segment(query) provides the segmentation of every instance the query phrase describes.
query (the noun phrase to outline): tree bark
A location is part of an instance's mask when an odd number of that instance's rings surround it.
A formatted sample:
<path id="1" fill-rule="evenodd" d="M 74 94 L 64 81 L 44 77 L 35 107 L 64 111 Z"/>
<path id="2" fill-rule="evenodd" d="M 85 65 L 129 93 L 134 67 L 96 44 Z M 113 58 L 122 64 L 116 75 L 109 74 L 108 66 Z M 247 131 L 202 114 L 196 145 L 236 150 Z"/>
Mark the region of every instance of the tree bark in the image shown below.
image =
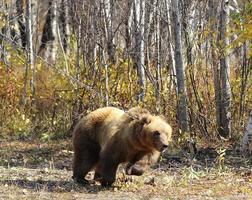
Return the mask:
<path id="1" fill-rule="evenodd" d="M 32 0 L 27 0 L 26 3 L 26 35 L 27 53 L 27 64 L 25 67 L 24 85 L 22 99 L 22 104 L 25 105 L 26 103 L 27 94 L 27 90 L 28 74 L 29 70 L 31 70 L 31 74 L 30 85 L 32 102 L 33 102 L 35 94 L 35 69 L 34 60 L 33 41 L 33 37 L 32 32 L 33 34 L 33 29 L 32 22 L 33 24 L 32 18 L 33 20 L 32 5 Z"/>
<path id="2" fill-rule="evenodd" d="M 209 10 L 209 23 L 211 24 L 211 28 L 212 32 L 210 34 L 210 39 L 209 37 L 211 49 L 211 58 L 212 64 L 211 62 L 213 73 L 214 90 L 215 96 L 215 104 L 216 110 L 215 115 L 216 113 L 216 118 L 217 130 L 219 126 L 220 128 L 221 121 L 220 123 L 221 115 L 220 117 L 221 107 L 221 102 L 220 75 L 220 69 L 218 62 L 218 58 L 216 44 L 214 34 L 217 30 L 217 23 L 219 22 L 216 22 L 217 8 L 218 2 L 214 0 L 209 0 L 208 4 Z"/>
<path id="3" fill-rule="evenodd" d="M 114 11 L 115 4 L 114 6 L 115 2 L 114 0 L 104 0 L 104 9 L 106 18 L 105 19 L 106 23 L 106 27 L 107 45 L 107 53 L 108 51 L 109 60 L 111 63 L 115 63 L 115 51 L 114 34 L 114 21 L 115 9 Z"/>
<path id="4" fill-rule="evenodd" d="M 170 67 L 169 66 L 170 82 L 170 89 L 168 90 L 172 91 L 175 86 L 177 85 L 175 76 L 176 77 L 175 60 L 175 54 L 172 42 L 172 30 L 171 26 L 172 22 L 171 15 L 171 11 L 169 6 L 170 2 L 170 0 L 166 0 L 165 5 L 166 12 L 167 14 L 166 19 L 167 17 L 167 28 L 168 36 L 167 40 L 168 44 L 168 51 L 169 63 L 168 63 Z"/>
<path id="5" fill-rule="evenodd" d="M 182 58 L 181 35 L 181 26 L 179 18 L 179 11 L 178 7 L 179 5 L 179 1 L 177 0 L 173 0 L 171 5 L 172 5 L 173 26 L 174 31 L 175 45 L 175 65 L 176 69 L 177 87 L 178 98 L 177 109 L 177 114 L 179 122 L 180 127 L 182 131 L 183 132 L 187 132 L 189 131 L 188 124 L 187 103 L 187 98 L 185 81 L 185 77 L 184 66 Z"/>
<path id="6" fill-rule="evenodd" d="M 220 19 L 219 28 L 219 35 L 220 57 L 220 77 L 221 81 L 220 82 L 221 94 L 220 119 L 220 123 L 218 129 L 220 136 L 224 137 L 226 138 L 230 136 L 231 132 L 231 95 L 230 74 L 230 68 L 229 59 L 228 55 L 227 48 L 229 44 L 228 37 L 227 38 L 229 19 L 229 1 L 227 0 L 222 0 L 221 3 Z"/>
<path id="7" fill-rule="evenodd" d="M 64 50 L 66 55 L 70 54 L 69 53 L 70 31 L 70 26 L 69 6 L 68 0 L 61 0 L 61 6 L 60 19 L 62 27 L 62 35 L 61 37 L 63 45 Z"/>
<path id="8" fill-rule="evenodd" d="M 19 27 L 20 36 L 21 40 L 21 44 L 23 48 L 25 48 L 27 43 L 26 30 L 24 14 L 24 9 L 23 0 L 16 0 L 16 6 L 17 16 L 18 14 L 17 18 Z"/>
<path id="9" fill-rule="evenodd" d="M 4 18 L 6 22 L 4 26 L 0 29 L 0 57 L 3 62 L 6 66 L 6 70 L 7 72 L 10 66 L 9 63 L 9 60 L 7 54 L 6 41 L 6 37 L 9 37 L 10 39 L 10 26 L 9 22 L 10 18 L 8 11 Z M 3 9 L 8 10 L 9 10 L 8 4 L 7 3 L 3 3 Z"/>
<path id="10" fill-rule="evenodd" d="M 47 62 L 51 63 L 55 63 L 56 58 L 57 44 L 57 15 L 56 17 L 57 11 L 57 4 L 56 0 L 50 0 L 49 3 L 48 13 L 47 13 L 45 25 L 44 24 L 43 30 L 39 52 L 40 55 L 45 58 Z"/>
<path id="11" fill-rule="evenodd" d="M 155 35 L 156 42 L 155 40 L 156 46 L 156 80 L 155 89 L 156 103 L 156 107 L 157 111 L 160 111 L 161 101 L 161 41 L 160 24 L 161 23 L 160 21 L 161 11 L 160 13 L 161 8 L 159 6 L 159 1 L 157 1 L 156 4 L 157 10 L 156 17 L 155 22 L 156 20 L 156 37 Z"/>
<path id="12" fill-rule="evenodd" d="M 247 154 L 252 152 L 252 110 L 251 110 L 249 115 L 249 119 L 245 130 L 244 133 L 242 144 L 242 150 L 244 154 Z"/>
<path id="13" fill-rule="evenodd" d="M 132 42 L 132 32 L 133 16 L 133 9 L 134 7 L 132 1 L 128 1 L 127 4 L 127 18 L 125 20 L 125 44 L 126 54 L 125 58 L 126 56 L 129 60 L 130 54 L 129 56 L 130 50 L 130 49 Z"/>
<path id="14" fill-rule="evenodd" d="M 144 45 L 144 35 L 145 15 L 145 0 L 134 0 L 134 12 L 135 32 L 135 39 L 136 45 L 135 49 L 136 53 L 136 58 L 135 56 L 137 67 L 137 74 L 138 72 L 140 90 L 139 94 L 137 98 L 138 101 L 144 101 L 145 96 L 146 92 L 146 81 L 144 65 L 145 58 Z"/>

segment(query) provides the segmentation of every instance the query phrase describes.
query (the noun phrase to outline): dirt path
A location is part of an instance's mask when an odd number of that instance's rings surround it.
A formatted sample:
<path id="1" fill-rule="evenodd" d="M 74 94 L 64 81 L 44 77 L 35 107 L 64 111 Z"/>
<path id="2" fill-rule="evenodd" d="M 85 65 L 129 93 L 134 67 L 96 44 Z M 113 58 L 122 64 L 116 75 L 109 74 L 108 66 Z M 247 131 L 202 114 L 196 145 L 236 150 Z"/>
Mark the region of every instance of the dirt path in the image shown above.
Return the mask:
<path id="1" fill-rule="evenodd" d="M 221 199 L 225 200 L 240 199 L 252 199 L 252 172 L 249 165 L 245 161 L 233 156 L 226 157 L 225 165 L 221 167 L 215 163 L 217 159 L 213 159 L 209 164 L 203 164 L 201 160 L 196 161 L 190 165 L 180 162 L 174 160 L 164 159 L 162 163 L 141 177 L 126 177 L 122 171 L 118 172 L 117 180 L 113 188 L 107 189 L 102 188 L 98 183 L 91 182 L 90 184 L 84 187 L 77 184 L 72 181 L 71 162 L 72 155 L 71 148 L 67 142 L 60 142 L 56 144 L 45 144 L 41 145 L 39 142 L 25 143 L 9 142 L 11 143 L 0 143 L 0 199 L 74 199 L 95 199 L 99 200 L 126 199 L 148 199 L 152 200 L 159 199 L 193 199 L 197 200 L 206 199 Z M 92 172 L 89 176 L 92 177 Z"/>

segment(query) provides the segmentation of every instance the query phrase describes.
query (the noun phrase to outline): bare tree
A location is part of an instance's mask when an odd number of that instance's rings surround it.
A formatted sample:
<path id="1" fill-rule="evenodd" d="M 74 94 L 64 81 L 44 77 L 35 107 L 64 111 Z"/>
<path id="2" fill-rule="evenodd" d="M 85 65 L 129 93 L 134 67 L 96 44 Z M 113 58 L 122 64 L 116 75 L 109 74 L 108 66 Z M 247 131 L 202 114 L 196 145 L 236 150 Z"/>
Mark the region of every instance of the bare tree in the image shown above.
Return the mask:
<path id="1" fill-rule="evenodd" d="M 132 42 L 132 32 L 133 16 L 133 7 L 134 9 L 133 1 L 131 0 L 129 0 L 126 5 L 127 5 L 127 7 L 126 14 L 124 14 L 128 17 L 125 18 L 125 47 L 127 55 L 128 59 L 129 57 L 129 53 Z"/>
<path id="2" fill-rule="evenodd" d="M 215 97 L 215 103 L 216 113 L 215 111 L 216 118 L 216 122 L 217 126 L 220 126 L 220 120 L 221 116 L 220 115 L 221 97 L 220 84 L 220 79 L 219 75 L 220 73 L 218 61 L 217 51 L 215 38 L 214 33 L 215 32 L 217 31 L 217 22 L 216 18 L 217 12 L 218 2 L 214 0 L 210 0 L 208 3 L 209 13 L 209 21 L 211 29 L 210 37 L 209 38 L 211 50 L 211 55 L 209 58 L 209 60 L 211 63 L 213 74 L 214 89 Z"/>
<path id="3" fill-rule="evenodd" d="M 252 111 L 251 109 L 249 116 L 248 122 L 245 130 L 244 133 L 242 144 L 242 151 L 245 153 L 243 154 L 251 153 L 252 151 Z"/>
<path id="4" fill-rule="evenodd" d="M 172 40 L 172 26 L 171 28 L 172 23 L 171 10 L 169 4 L 170 4 L 170 0 L 165 0 L 166 20 L 167 18 L 167 36 L 168 34 L 167 41 L 168 45 L 167 46 L 168 56 L 169 60 L 168 58 L 169 63 L 167 64 L 171 67 L 169 67 L 170 81 L 170 91 L 172 90 L 175 85 L 176 87 L 176 78 L 175 80 L 176 75 L 175 62 L 175 57 L 174 46 Z"/>
<path id="5" fill-rule="evenodd" d="M 70 7 L 69 2 L 68 0 L 61 0 L 61 5 L 60 16 L 59 16 L 61 24 L 62 28 L 61 26 L 62 32 L 61 30 L 62 35 L 61 37 L 65 54 L 67 55 L 69 54 L 70 32 L 70 24 L 69 7 Z"/>
<path id="6" fill-rule="evenodd" d="M 115 62 L 115 51 L 114 34 L 114 28 L 115 6 L 115 1 L 113 0 L 104 0 L 104 10 L 105 14 L 106 28 L 107 46 L 107 50 L 109 58 L 109 61 L 113 63 Z"/>
<path id="7" fill-rule="evenodd" d="M 171 5 L 172 5 L 173 26 L 174 30 L 175 46 L 175 64 L 176 68 L 177 86 L 178 103 L 177 108 L 177 114 L 180 126 L 182 132 L 186 132 L 189 131 L 188 124 L 187 103 L 187 98 L 185 81 L 185 77 L 184 66 L 182 58 L 181 35 L 181 22 L 179 19 L 179 10 L 178 5 L 179 7 L 179 2 L 178 0 L 174 0 Z"/>
<path id="8" fill-rule="evenodd" d="M 219 28 L 219 35 L 220 57 L 220 85 L 221 99 L 221 103 L 219 107 L 220 124 L 218 124 L 218 128 L 220 136 L 226 137 L 230 136 L 231 132 L 231 95 L 230 74 L 230 68 L 229 59 L 228 55 L 227 48 L 229 44 L 229 40 L 227 35 L 227 31 L 229 23 L 229 1 L 227 0 L 222 0 L 221 3 L 220 17 Z"/>
<path id="9" fill-rule="evenodd" d="M 31 68 L 31 74 L 30 85 L 32 97 L 32 101 L 33 103 L 35 92 L 35 69 L 34 60 L 33 41 L 33 31 L 32 20 L 33 16 L 32 9 L 32 0 L 27 0 L 26 3 L 26 34 L 27 52 L 27 64 L 25 67 L 25 72 L 24 83 L 22 99 L 22 104 L 24 105 L 26 104 L 27 92 L 28 73 Z"/>
<path id="10" fill-rule="evenodd" d="M 157 9 L 155 19 L 156 32 L 155 36 L 156 54 L 156 66 L 157 66 L 156 70 L 155 93 L 157 101 L 156 106 L 156 107 L 158 111 L 160 110 L 161 98 L 161 36 L 160 32 L 161 26 L 160 28 L 161 18 L 160 20 L 161 12 L 161 7 L 159 7 L 159 1 L 157 0 L 156 5 Z"/>
<path id="11" fill-rule="evenodd" d="M 24 49 L 25 47 L 27 42 L 26 39 L 27 41 L 26 32 L 25 20 L 24 11 L 24 1 L 22 0 L 16 0 L 16 4 L 17 18 L 18 23 L 19 27 L 20 36 L 21 40 L 21 44 Z"/>
<path id="12" fill-rule="evenodd" d="M 3 62 L 6 66 L 7 71 L 9 68 L 9 59 L 7 58 L 6 43 L 6 37 L 9 37 L 10 35 L 10 29 L 9 20 L 10 16 L 9 18 L 9 13 L 7 12 L 4 18 L 4 19 L 6 23 L 1 29 L 0 32 L 0 57 Z M 7 10 L 9 9 L 7 4 L 4 2 L 1 3 L 3 4 L 0 4 L 0 6 L 2 6 L 3 9 Z"/>
<path id="13" fill-rule="evenodd" d="M 57 41 L 57 0 L 50 0 L 49 2 L 47 15 L 46 17 L 46 21 L 44 25 L 43 30 L 41 41 L 40 49 L 39 50 L 39 54 L 47 60 L 47 62 L 52 63 L 54 63 L 56 59 Z"/>
<path id="14" fill-rule="evenodd" d="M 146 90 L 146 81 L 144 65 L 145 58 L 144 45 L 144 36 L 145 16 L 145 0 L 134 0 L 134 12 L 135 32 L 135 41 L 136 45 L 135 50 L 136 54 L 135 59 L 136 59 L 137 69 L 139 80 L 140 94 L 139 92 L 138 99 L 139 101 L 143 101 L 145 96 Z"/>

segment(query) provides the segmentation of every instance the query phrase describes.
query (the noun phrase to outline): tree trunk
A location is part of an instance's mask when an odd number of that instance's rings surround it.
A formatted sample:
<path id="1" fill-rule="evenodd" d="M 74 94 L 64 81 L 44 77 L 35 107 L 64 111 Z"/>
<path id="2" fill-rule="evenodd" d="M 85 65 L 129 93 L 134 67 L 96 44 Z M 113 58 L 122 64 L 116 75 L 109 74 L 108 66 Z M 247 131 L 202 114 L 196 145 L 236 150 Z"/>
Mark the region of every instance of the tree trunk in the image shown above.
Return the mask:
<path id="1" fill-rule="evenodd" d="M 178 1 L 173 0 L 171 5 L 172 5 L 173 26 L 174 30 L 175 46 L 175 65 L 176 69 L 177 87 L 178 98 L 177 113 L 178 118 L 180 127 L 182 131 L 183 132 L 187 132 L 189 131 L 188 124 L 187 103 L 187 98 L 185 82 L 185 77 L 184 66 L 182 58 L 181 36 L 181 26 L 179 18 L 179 16 Z"/>
<path id="2" fill-rule="evenodd" d="M 0 29 L 0 59 L 2 60 L 6 67 L 6 71 L 8 71 L 9 67 L 9 60 L 7 54 L 8 54 L 6 46 L 6 37 L 9 37 L 10 39 L 10 26 L 9 22 L 10 20 L 9 13 L 7 12 L 4 18 L 4 19 L 6 22 L 4 26 Z M 3 3 L 3 9 L 8 10 L 9 10 L 7 3 Z"/>
<path id="3" fill-rule="evenodd" d="M 172 22 L 171 17 L 171 13 L 169 5 L 170 4 L 170 0 L 166 0 L 165 5 L 166 12 L 167 14 L 166 19 L 167 17 L 167 28 L 168 36 L 167 40 L 168 44 L 168 61 L 169 61 L 168 65 L 169 65 L 170 82 L 169 86 L 170 85 L 169 91 L 172 91 L 175 86 L 177 85 L 176 82 L 176 78 L 175 59 L 174 50 L 172 42 L 172 30 L 171 26 Z"/>
<path id="4" fill-rule="evenodd" d="M 27 43 L 26 30 L 24 15 L 24 9 L 23 0 L 16 0 L 16 7 L 17 15 L 18 15 L 17 17 L 19 28 L 20 35 L 22 48 L 25 48 Z"/>
<path id="5" fill-rule="evenodd" d="M 105 17 L 106 24 L 106 28 L 107 44 L 107 48 L 109 59 L 110 62 L 114 63 L 115 61 L 115 52 L 114 35 L 114 14 L 115 16 L 114 3 L 115 3 L 114 0 L 104 0 L 104 8 L 106 19 Z"/>
<path id="6" fill-rule="evenodd" d="M 249 115 L 249 119 L 244 133 L 242 144 L 242 150 L 244 154 L 251 153 L 252 151 L 252 110 L 251 110 Z"/>
<path id="7" fill-rule="evenodd" d="M 134 12 L 135 32 L 135 37 L 136 45 L 135 49 L 136 53 L 136 58 L 135 56 L 137 67 L 137 74 L 138 72 L 140 90 L 139 94 L 137 98 L 138 101 L 143 101 L 145 97 L 146 91 L 146 81 L 144 65 L 145 58 L 144 45 L 144 35 L 145 15 L 145 0 L 134 0 Z"/>
<path id="8" fill-rule="evenodd" d="M 33 37 L 32 32 L 33 34 L 32 23 L 32 14 L 33 16 L 32 9 L 32 0 L 27 0 L 26 3 L 26 35 L 27 53 L 27 64 L 25 67 L 24 84 L 22 98 L 22 104 L 25 105 L 26 103 L 27 94 L 27 90 L 28 74 L 30 68 L 31 70 L 31 74 L 30 85 L 32 102 L 33 102 L 35 93 L 35 68 L 34 61 L 33 42 Z"/>
<path id="9" fill-rule="evenodd" d="M 66 55 L 70 54 L 69 53 L 69 44 L 70 34 L 69 13 L 69 5 L 68 0 L 62 0 L 61 3 L 61 9 L 62 7 L 60 14 L 60 19 L 62 27 L 62 35 L 61 37 L 63 45 L 64 50 Z"/>
<path id="10" fill-rule="evenodd" d="M 83 24 L 82 23 L 82 19 L 78 12 L 76 12 L 76 25 L 77 23 L 76 32 L 76 37 L 77 35 L 76 42 L 77 43 L 76 46 L 77 46 L 76 53 L 76 59 L 75 63 L 76 67 L 76 87 L 74 91 L 74 93 L 75 99 L 73 100 L 72 115 L 72 124 L 67 134 L 67 135 L 71 136 L 73 135 L 71 135 L 74 128 L 78 122 L 80 118 L 81 113 L 83 112 L 83 108 L 82 101 L 83 95 L 80 94 L 80 88 L 79 90 L 80 85 L 81 67 L 81 53 L 82 47 L 81 49 L 82 36 L 83 36 L 81 28 Z M 84 2 L 81 4 L 78 5 L 84 10 Z"/>
<path id="11" fill-rule="evenodd" d="M 230 74 L 230 70 L 229 59 L 227 49 L 229 43 L 227 35 L 227 30 L 229 22 L 229 1 L 227 0 L 222 0 L 221 2 L 220 21 L 219 25 L 220 55 L 220 82 L 221 94 L 220 119 L 220 123 L 218 129 L 220 136 L 224 137 L 226 138 L 230 136 L 231 132 L 231 95 Z"/>
<path id="12" fill-rule="evenodd" d="M 160 26 L 160 21 L 161 11 L 160 13 L 161 8 L 159 6 L 159 1 L 157 1 L 156 5 L 157 7 L 156 19 L 156 37 L 155 35 L 156 42 L 155 40 L 156 46 L 156 67 L 157 65 L 156 72 L 156 80 L 155 89 L 156 103 L 156 107 L 157 111 L 160 111 L 161 101 L 161 43 Z"/>
<path id="13" fill-rule="evenodd" d="M 132 23 L 133 19 L 133 9 L 134 7 L 132 1 L 128 1 L 127 4 L 127 18 L 125 20 L 125 42 L 126 56 L 125 56 L 128 60 L 130 56 L 129 54 L 130 52 L 130 48 L 132 43 L 132 27 L 133 21 Z"/>
<path id="14" fill-rule="evenodd" d="M 55 63 L 56 58 L 57 42 L 57 16 L 56 18 L 57 10 L 57 4 L 56 0 L 50 0 L 49 3 L 48 13 L 47 13 L 45 25 L 44 24 L 43 30 L 39 52 L 40 55 L 45 58 L 47 62 L 51 63 Z"/>
<path id="15" fill-rule="evenodd" d="M 217 30 L 217 23 L 215 19 L 216 19 L 217 11 L 217 2 L 214 0 L 209 0 L 208 4 L 209 10 L 209 24 L 211 24 L 211 28 L 212 32 L 209 39 L 211 48 L 211 58 L 212 64 L 211 62 L 213 73 L 214 91 L 215 95 L 216 119 L 217 128 L 220 127 L 221 122 L 220 124 L 221 115 L 220 117 L 221 101 L 220 81 L 220 71 L 218 61 L 217 51 L 216 46 L 214 34 Z"/>

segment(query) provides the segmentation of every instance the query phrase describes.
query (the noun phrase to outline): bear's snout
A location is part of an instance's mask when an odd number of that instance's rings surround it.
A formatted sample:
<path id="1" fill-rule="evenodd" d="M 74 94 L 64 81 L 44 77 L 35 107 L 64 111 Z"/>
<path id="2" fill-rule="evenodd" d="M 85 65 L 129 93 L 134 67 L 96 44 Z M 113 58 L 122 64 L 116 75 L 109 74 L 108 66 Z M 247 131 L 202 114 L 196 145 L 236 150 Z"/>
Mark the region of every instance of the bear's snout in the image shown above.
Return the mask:
<path id="1" fill-rule="evenodd" d="M 159 152 L 163 152 L 164 151 L 168 148 L 168 144 L 165 142 L 161 141 L 157 141 L 155 144 L 156 151 L 157 149 Z"/>

